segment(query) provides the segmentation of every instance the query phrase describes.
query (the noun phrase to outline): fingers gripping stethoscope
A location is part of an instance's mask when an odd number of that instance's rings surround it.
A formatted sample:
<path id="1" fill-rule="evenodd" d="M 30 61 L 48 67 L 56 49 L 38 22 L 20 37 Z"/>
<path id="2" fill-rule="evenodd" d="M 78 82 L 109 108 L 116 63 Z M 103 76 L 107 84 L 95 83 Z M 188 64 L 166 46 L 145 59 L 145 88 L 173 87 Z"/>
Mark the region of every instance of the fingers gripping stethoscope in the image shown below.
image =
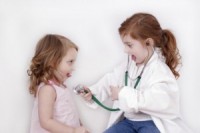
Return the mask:
<path id="1" fill-rule="evenodd" d="M 92 96 L 92 100 L 105 109 L 109 111 L 119 111 L 118 107 L 117 109 L 113 109 L 108 107 L 104 105 L 93 95 Z M 75 87 L 74 90 L 75 93 L 78 94 L 83 93 L 81 92 L 88 93 L 88 91 L 83 88 L 85 87 L 81 86 L 83 85 L 79 85 Z"/>
<path id="2" fill-rule="evenodd" d="M 128 85 L 128 81 L 129 79 L 133 81 L 136 80 L 134 87 L 135 90 L 138 85 L 142 77 L 142 75 L 146 66 L 146 65 L 154 53 L 154 48 L 152 48 L 153 50 L 153 52 L 149 58 L 149 52 L 148 50 L 148 55 L 144 62 L 145 62 L 144 66 L 143 66 L 142 70 L 138 76 L 136 77 L 138 78 L 132 79 L 129 75 L 129 70 L 130 62 L 129 57 L 130 59 L 129 55 L 128 58 L 127 67 L 125 73 L 125 83 L 124 83 L 126 87 Z M 92 100 L 105 109 L 109 111 L 118 111 L 121 109 L 117 108 L 116 109 L 110 108 L 104 105 L 93 95 L 92 96 Z M 81 86 L 83 85 L 79 85 L 75 87 L 74 90 L 75 93 L 78 94 L 83 93 L 81 92 L 88 93 L 88 91 L 83 88 L 85 87 Z"/>

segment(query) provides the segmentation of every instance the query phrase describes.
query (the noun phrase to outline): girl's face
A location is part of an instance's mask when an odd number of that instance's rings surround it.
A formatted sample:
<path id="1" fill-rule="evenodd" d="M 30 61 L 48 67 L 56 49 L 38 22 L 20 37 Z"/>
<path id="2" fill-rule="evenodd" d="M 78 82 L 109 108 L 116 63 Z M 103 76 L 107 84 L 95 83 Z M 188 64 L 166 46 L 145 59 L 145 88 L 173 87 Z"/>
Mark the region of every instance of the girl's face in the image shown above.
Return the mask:
<path id="1" fill-rule="evenodd" d="M 124 48 L 125 53 L 126 53 L 131 56 L 132 60 L 135 61 L 136 64 L 138 65 L 144 63 L 145 60 L 148 55 L 147 45 L 140 41 L 132 38 L 130 35 L 124 35 L 126 36 L 121 36 L 121 38 L 123 42 L 125 47 Z"/>
<path id="2" fill-rule="evenodd" d="M 77 50 L 74 48 L 70 48 L 67 52 L 67 53 L 62 59 L 60 63 L 57 68 L 57 72 L 58 72 L 57 76 L 59 76 L 58 78 L 62 81 L 64 81 L 68 78 L 72 76 L 72 72 L 74 69 L 74 64 L 76 60 L 77 54 Z"/>

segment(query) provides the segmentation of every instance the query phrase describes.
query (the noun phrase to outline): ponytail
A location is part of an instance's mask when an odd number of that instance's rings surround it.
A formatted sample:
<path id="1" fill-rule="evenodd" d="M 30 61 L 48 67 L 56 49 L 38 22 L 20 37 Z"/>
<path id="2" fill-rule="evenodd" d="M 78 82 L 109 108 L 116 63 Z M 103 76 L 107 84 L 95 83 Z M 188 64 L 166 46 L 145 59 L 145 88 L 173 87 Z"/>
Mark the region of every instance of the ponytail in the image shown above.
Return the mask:
<path id="1" fill-rule="evenodd" d="M 173 34 L 168 30 L 163 30 L 162 33 L 162 46 L 161 44 L 162 52 L 163 55 L 166 59 L 166 63 L 169 67 L 176 78 L 178 78 L 180 76 L 178 71 L 176 69 L 179 64 L 181 64 L 180 60 L 181 58 L 180 54 L 179 53 L 179 49 L 178 51 L 176 40 Z"/>

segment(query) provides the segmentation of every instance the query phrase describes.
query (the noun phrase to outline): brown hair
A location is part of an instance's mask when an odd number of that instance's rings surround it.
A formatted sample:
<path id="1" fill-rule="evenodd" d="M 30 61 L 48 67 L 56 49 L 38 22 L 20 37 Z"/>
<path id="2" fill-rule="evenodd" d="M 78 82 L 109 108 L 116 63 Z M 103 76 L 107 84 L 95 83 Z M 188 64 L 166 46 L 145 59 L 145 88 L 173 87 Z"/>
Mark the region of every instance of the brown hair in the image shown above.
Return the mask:
<path id="1" fill-rule="evenodd" d="M 27 72 L 30 77 L 30 84 L 29 89 L 30 93 L 36 96 L 37 92 L 37 88 L 40 83 L 43 82 L 46 84 L 48 84 L 48 80 L 53 79 L 55 79 L 59 84 L 60 82 L 56 77 L 54 74 L 54 71 L 57 67 L 61 61 L 62 59 L 66 54 L 69 48 L 75 48 L 78 52 L 78 48 L 75 44 L 65 37 L 60 35 L 51 34 L 47 34 L 49 35 L 46 35 L 42 38 L 40 40 L 37 44 L 35 51 L 35 53 L 31 61 L 31 64 L 29 69 Z"/>
<path id="2" fill-rule="evenodd" d="M 179 53 L 179 51 L 177 47 L 176 40 L 173 34 L 168 30 L 167 29 L 163 30 L 160 25 L 156 18 L 153 15 L 145 13 L 137 13 L 132 16 L 124 21 L 119 29 L 119 31 L 120 35 L 124 36 L 128 34 L 133 38 L 135 39 L 144 40 L 148 38 L 152 38 L 154 40 L 155 46 L 156 47 L 158 47 L 162 49 L 162 54 L 166 59 L 166 63 L 169 67 L 176 78 L 180 77 L 179 76 L 179 74 L 176 68 L 181 62 L 180 61 L 181 57 Z"/>

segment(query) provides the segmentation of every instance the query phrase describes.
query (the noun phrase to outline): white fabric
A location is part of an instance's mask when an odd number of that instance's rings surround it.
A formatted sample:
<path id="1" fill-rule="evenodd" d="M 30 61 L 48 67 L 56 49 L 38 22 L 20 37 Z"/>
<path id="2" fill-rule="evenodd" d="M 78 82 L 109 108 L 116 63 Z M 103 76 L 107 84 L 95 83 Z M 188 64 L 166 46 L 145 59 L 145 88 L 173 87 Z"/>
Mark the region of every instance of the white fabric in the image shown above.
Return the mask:
<path id="1" fill-rule="evenodd" d="M 119 100 L 115 101 L 113 105 L 113 109 L 118 107 L 122 110 L 116 112 L 112 112 L 109 121 L 107 128 L 109 127 L 124 117 L 124 113 L 127 114 L 133 113 L 135 115 L 140 112 L 150 115 L 152 119 L 160 131 L 162 133 L 191 133 L 190 129 L 184 124 L 180 117 L 179 106 L 179 88 L 177 84 L 174 76 L 168 67 L 164 62 L 164 58 L 161 55 L 158 49 L 157 49 L 147 64 L 139 84 L 136 90 L 133 87 L 135 81 L 127 81 L 129 82 L 128 86 L 123 87 L 119 94 Z M 127 61 L 118 67 L 114 69 L 112 73 L 106 74 L 99 82 L 92 86 L 90 88 L 92 92 L 99 100 L 103 102 L 109 98 L 111 93 L 110 90 L 110 85 L 116 86 L 120 86 L 124 85 L 124 78 L 126 67 Z M 138 68 L 133 61 L 130 66 L 129 71 L 131 78 L 137 77 L 141 70 L 143 66 Z M 98 106 L 94 103 L 89 106 L 94 108 Z"/>

